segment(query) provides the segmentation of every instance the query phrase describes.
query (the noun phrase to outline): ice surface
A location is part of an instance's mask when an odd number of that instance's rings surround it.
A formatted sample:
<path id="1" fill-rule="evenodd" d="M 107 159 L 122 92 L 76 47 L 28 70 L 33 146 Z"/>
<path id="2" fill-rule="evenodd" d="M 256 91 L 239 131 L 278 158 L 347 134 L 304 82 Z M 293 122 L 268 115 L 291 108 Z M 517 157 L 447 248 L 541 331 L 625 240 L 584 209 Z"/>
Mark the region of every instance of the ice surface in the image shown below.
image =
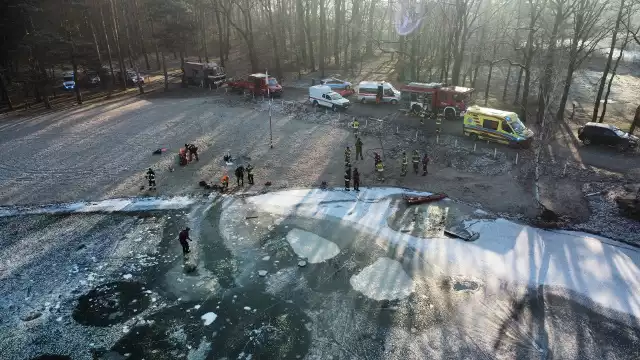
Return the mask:
<path id="1" fill-rule="evenodd" d="M 488 289 L 498 292 L 503 281 L 524 285 L 538 285 L 561 286 L 585 295 L 601 305 L 640 317 L 640 299 L 636 294 L 640 293 L 640 253 L 637 249 L 626 246 L 608 239 L 581 232 L 548 231 L 512 222 L 504 219 L 476 221 L 469 229 L 480 233 L 480 239 L 471 243 L 449 238 L 435 238 L 423 239 L 392 230 L 387 223 L 387 218 L 397 211 L 396 203 L 389 195 L 407 193 L 403 188 L 368 188 L 362 190 L 358 196 L 338 190 L 291 190 L 271 193 L 248 198 L 249 202 L 261 210 L 281 215 L 289 215 L 313 218 L 336 218 L 349 223 L 360 230 L 374 234 L 382 245 L 394 244 L 400 248 L 410 247 L 420 251 L 422 261 L 418 265 L 438 270 L 444 275 L 473 276 L 483 282 Z M 341 207 L 329 206 L 340 201 L 351 205 Z"/>
<path id="2" fill-rule="evenodd" d="M 215 313 L 211 312 L 207 312 L 201 316 L 201 318 L 204 322 L 204 325 L 207 326 L 211 324 L 216 320 L 217 316 Z"/>
<path id="3" fill-rule="evenodd" d="M 127 198 L 111 199 L 94 202 L 82 202 L 62 204 L 55 204 L 42 206 L 24 207 L 8 206 L 4 207 L 0 207 L 0 217 L 33 214 L 75 213 L 110 212 L 128 212 L 158 210 L 170 210 L 187 208 L 195 203 L 195 199 L 185 196 L 178 196 L 169 198 L 148 197 L 140 198 Z"/>
<path id="4" fill-rule="evenodd" d="M 293 229 L 287 234 L 286 238 L 296 254 L 302 258 L 307 258 L 308 263 L 320 263 L 334 257 L 340 253 L 340 248 L 334 243 L 324 238 L 310 232 L 299 229 Z"/>
<path id="5" fill-rule="evenodd" d="M 402 299 L 410 295 L 414 289 L 414 285 L 413 281 L 405 271 L 399 262 L 389 258 L 383 257 L 377 259 L 373 264 L 366 267 L 358 274 L 351 276 L 350 283 L 353 288 L 368 297 L 378 301 L 385 300 L 389 300 Z"/>
<path id="6" fill-rule="evenodd" d="M 127 280 L 131 279 L 132 278 L 132 274 L 126 274 L 122 276 L 124 277 L 123 278 Z"/>

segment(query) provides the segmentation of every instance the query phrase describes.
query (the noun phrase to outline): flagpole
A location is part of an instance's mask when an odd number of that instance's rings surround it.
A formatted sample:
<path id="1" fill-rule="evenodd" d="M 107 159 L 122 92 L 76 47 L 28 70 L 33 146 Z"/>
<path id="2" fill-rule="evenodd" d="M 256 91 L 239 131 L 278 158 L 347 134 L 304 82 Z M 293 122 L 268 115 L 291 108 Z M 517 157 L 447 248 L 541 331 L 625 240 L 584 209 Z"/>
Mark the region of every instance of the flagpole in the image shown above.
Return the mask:
<path id="1" fill-rule="evenodd" d="M 266 77 L 265 78 L 267 89 L 267 98 L 269 102 L 269 115 L 270 135 L 270 148 L 273 148 L 272 124 L 272 109 L 271 107 L 272 105 L 270 97 L 270 91 L 268 77 L 268 70 L 265 70 Z"/>

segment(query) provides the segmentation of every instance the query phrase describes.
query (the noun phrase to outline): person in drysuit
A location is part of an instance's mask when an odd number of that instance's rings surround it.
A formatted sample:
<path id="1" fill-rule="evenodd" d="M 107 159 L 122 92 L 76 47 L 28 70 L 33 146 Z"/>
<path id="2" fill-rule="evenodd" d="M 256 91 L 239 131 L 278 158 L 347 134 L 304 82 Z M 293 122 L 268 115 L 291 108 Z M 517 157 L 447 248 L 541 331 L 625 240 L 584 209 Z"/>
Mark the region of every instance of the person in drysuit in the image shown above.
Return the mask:
<path id="1" fill-rule="evenodd" d="M 148 181 L 149 190 L 155 191 L 156 189 L 156 177 L 155 173 L 152 168 L 149 168 L 147 172 L 146 173 L 146 177 Z"/>
<path id="2" fill-rule="evenodd" d="M 184 230 L 180 231 L 179 236 L 179 241 L 182 247 L 183 253 L 183 255 L 188 255 L 186 254 L 190 253 L 189 245 L 188 241 L 190 241 L 189 233 L 190 229 L 191 228 L 187 227 Z"/>

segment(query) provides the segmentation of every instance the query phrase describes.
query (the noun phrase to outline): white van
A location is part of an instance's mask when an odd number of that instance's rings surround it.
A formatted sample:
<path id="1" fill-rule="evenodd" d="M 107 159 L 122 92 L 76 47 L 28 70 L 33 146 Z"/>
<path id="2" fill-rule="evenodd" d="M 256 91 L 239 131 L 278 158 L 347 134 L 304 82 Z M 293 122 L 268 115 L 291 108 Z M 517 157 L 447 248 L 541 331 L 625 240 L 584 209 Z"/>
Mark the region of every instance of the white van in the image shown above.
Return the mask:
<path id="1" fill-rule="evenodd" d="M 395 105 L 400 101 L 401 93 L 393 87 L 393 85 L 387 82 L 373 81 L 363 81 L 358 84 L 357 95 L 358 100 L 362 103 L 369 102 L 376 102 L 376 95 L 378 91 L 378 88 L 381 84 L 383 88 L 383 95 L 382 102 L 390 103 Z"/>
<path id="2" fill-rule="evenodd" d="M 346 109 L 350 106 L 350 101 L 346 99 L 339 94 L 333 91 L 329 86 L 323 85 L 317 85 L 309 87 L 309 101 L 315 106 L 322 106 L 330 108 L 335 111 L 339 109 Z"/>

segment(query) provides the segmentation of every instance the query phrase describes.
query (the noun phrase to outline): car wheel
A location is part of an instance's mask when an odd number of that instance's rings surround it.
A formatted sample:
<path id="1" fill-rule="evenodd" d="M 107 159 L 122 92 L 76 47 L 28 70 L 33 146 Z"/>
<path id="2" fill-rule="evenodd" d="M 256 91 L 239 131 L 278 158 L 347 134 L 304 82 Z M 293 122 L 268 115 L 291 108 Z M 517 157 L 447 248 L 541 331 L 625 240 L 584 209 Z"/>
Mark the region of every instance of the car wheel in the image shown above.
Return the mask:
<path id="1" fill-rule="evenodd" d="M 317 107 L 318 105 L 318 104 L 317 100 L 314 100 L 312 105 L 313 107 Z"/>
<path id="2" fill-rule="evenodd" d="M 588 138 L 584 138 L 582 141 L 584 145 L 590 145 L 592 143 L 590 139 Z"/>
<path id="3" fill-rule="evenodd" d="M 469 135 L 471 136 L 470 137 L 474 142 L 479 140 L 479 138 L 477 134 L 473 133 Z"/>
<path id="4" fill-rule="evenodd" d="M 393 105 L 399 104 L 398 103 L 398 101 L 394 99 L 389 102 Z"/>
<path id="5" fill-rule="evenodd" d="M 445 111 L 445 119 L 448 120 L 453 120 L 455 117 L 455 112 L 453 110 L 449 109 Z"/>
<path id="6" fill-rule="evenodd" d="M 333 104 L 331 109 L 333 109 L 331 110 L 335 112 L 336 110 L 337 112 L 337 107 L 334 105 Z"/>

